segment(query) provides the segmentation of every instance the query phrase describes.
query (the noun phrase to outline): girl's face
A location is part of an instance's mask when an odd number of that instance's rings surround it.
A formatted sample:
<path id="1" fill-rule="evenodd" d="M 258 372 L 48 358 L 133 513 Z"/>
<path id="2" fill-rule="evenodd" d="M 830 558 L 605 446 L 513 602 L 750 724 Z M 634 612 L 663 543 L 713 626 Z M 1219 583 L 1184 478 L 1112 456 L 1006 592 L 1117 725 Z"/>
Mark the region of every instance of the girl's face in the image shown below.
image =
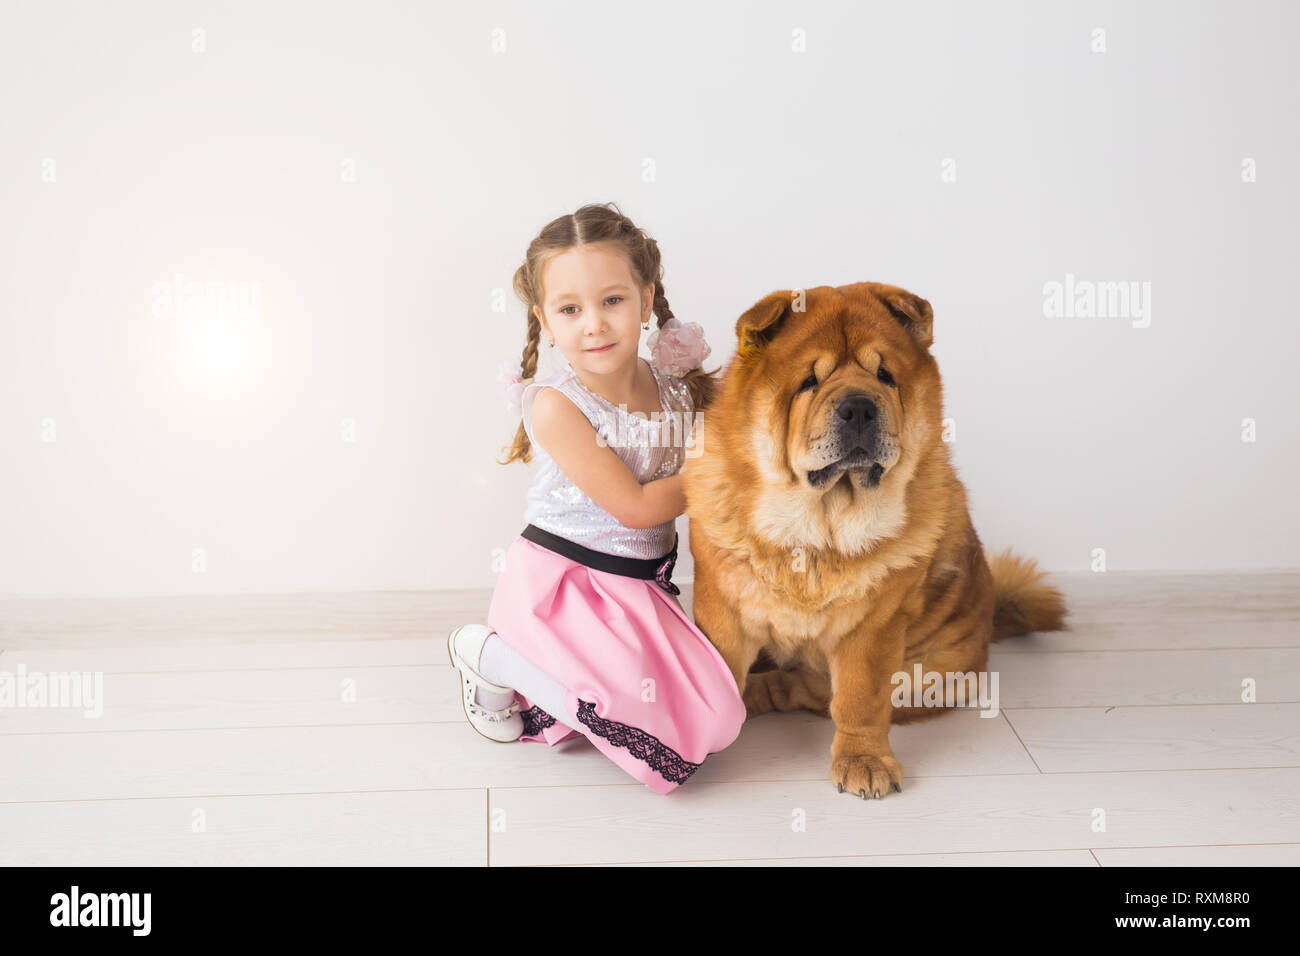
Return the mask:
<path id="1" fill-rule="evenodd" d="M 542 284 L 544 300 L 539 317 L 547 339 L 553 339 L 571 367 L 588 371 L 597 377 L 608 374 L 635 360 L 638 353 L 641 322 L 649 321 L 653 303 L 653 284 L 639 288 L 624 255 L 617 248 L 606 243 L 576 246 L 552 258 L 543 269 Z"/>

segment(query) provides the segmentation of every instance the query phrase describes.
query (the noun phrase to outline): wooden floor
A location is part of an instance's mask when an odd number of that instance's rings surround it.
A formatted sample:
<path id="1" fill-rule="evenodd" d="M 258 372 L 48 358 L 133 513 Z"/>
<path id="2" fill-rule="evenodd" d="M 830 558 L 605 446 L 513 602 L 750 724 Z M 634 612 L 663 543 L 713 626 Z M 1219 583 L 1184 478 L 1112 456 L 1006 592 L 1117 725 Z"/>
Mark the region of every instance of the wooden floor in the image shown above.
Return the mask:
<path id="1" fill-rule="evenodd" d="M 970 709 L 891 732 L 892 747 L 905 769 L 904 791 L 872 802 L 838 792 L 828 776 L 832 723 L 807 713 L 761 715 L 747 723 L 735 745 L 709 758 L 688 784 L 663 797 L 633 780 L 579 737 L 551 749 L 535 743 L 496 744 L 474 733 L 461 712 L 456 674 L 447 664 L 444 635 L 451 625 L 483 619 L 489 591 L 403 592 L 0 601 L 0 672 L 102 671 L 105 710 L 98 719 L 71 708 L 0 707 L 0 865 L 399 864 L 521 865 L 691 863 L 834 865 L 1300 865 L 1300 573 L 1190 575 L 1113 573 L 1052 576 L 1068 595 L 1073 631 L 1012 639 L 994 646 L 989 667 L 999 672 L 1000 714 L 991 720 Z M 1254 682 L 1257 703 L 1242 703 L 1243 682 Z"/>

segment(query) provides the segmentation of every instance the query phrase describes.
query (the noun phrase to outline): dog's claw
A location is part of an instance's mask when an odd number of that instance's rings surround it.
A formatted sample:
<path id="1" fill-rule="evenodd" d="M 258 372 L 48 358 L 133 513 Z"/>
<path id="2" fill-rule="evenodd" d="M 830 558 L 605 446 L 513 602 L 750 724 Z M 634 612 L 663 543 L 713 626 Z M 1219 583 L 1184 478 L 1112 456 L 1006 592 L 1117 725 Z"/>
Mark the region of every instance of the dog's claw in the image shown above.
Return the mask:
<path id="1" fill-rule="evenodd" d="M 845 789 L 844 782 L 837 783 L 838 792 L 843 793 Z"/>
<path id="2" fill-rule="evenodd" d="M 858 793 L 862 799 L 866 799 L 867 797 L 865 789 L 859 789 Z"/>
<path id="3" fill-rule="evenodd" d="M 902 792 L 902 788 L 899 783 L 895 782 L 893 785 L 895 792 Z"/>

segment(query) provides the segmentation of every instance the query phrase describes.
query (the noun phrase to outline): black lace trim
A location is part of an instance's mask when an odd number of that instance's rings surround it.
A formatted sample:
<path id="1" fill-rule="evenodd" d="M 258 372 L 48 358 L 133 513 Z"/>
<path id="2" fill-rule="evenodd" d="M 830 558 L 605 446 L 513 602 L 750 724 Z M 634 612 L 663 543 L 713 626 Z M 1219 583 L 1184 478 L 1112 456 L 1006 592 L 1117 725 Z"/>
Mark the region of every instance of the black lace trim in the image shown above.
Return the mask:
<path id="1" fill-rule="evenodd" d="M 615 721 L 603 718 L 595 713 L 595 704 L 578 699 L 578 718 L 595 733 L 615 745 L 626 748 L 633 756 L 647 764 L 667 780 L 679 784 L 684 783 L 702 764 L 687 761 L 676 752 L 653 736 L 637 728 Z"/>
<path id="2" fill-rule="evenodd" d="M 556 718 L 538 706 L 535 705 L 521 712 L 524 724 L 522 735 L 527 736 L 540 734 L 542 730 L 553 725 L 557 722 Z"/>
<path id="3" fill-rule="evenodd" d="M 671 573 L 676 561 L 677 551 L 675 543 L 674 548 L 658 567 L 655 578 L 657 585 L 667 592 L 674 595 L 680 594 L 680 588 L 670 580 Z"/>

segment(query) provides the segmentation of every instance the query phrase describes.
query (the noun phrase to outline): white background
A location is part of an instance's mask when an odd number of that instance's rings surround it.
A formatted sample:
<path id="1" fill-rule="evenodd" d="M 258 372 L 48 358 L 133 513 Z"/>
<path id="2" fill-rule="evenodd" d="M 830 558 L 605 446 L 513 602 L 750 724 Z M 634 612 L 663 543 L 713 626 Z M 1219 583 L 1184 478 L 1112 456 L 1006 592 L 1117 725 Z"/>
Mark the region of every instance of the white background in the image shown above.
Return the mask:
<path id="1" fill-rule="evenodd" d="M 714 349 L 707 368 L 731 358 L 737 316 L 772 289 L 873 280 L 901 285 L 931 301 L 956 462 L 986 547 L 1012 546 L 1054 570 L 1088 569 L 1102 547 L 1109 570 L 1300 567 L 1297 320 L 1292 293 L 1297 257 L 1297 6 L 1283 3 L 481 3 L 3 3 L 0 22 L 0 593 L 11 595 L 492 586 L 495 556 L 520 532 L 532 466 L 495 464 L 515 432 L 495 382 L 501 364 L 522 355 L 525 312 L 509 286 L 529 239 L 552 217 L 611 199 L 661 243 L 667 299 L 680 320 L 702 323 Z M 261 315 L 233 358 L 244 374 L 207 374 L 188 363 L 190 324 L 156 312 L 154 283 L 186 280 L 258 283 Z M 1045 317 L 1042 287 L 1069 274 L 1082 281 L 1151 283 L 1151 320 Z M 1257 182 L 1242 182 L 1243 159 L 1255 160 Z M 693 574 L 685 547 L 674 577 Z M 1249 417 L 1258 440 L 1241 441 Z"/>

